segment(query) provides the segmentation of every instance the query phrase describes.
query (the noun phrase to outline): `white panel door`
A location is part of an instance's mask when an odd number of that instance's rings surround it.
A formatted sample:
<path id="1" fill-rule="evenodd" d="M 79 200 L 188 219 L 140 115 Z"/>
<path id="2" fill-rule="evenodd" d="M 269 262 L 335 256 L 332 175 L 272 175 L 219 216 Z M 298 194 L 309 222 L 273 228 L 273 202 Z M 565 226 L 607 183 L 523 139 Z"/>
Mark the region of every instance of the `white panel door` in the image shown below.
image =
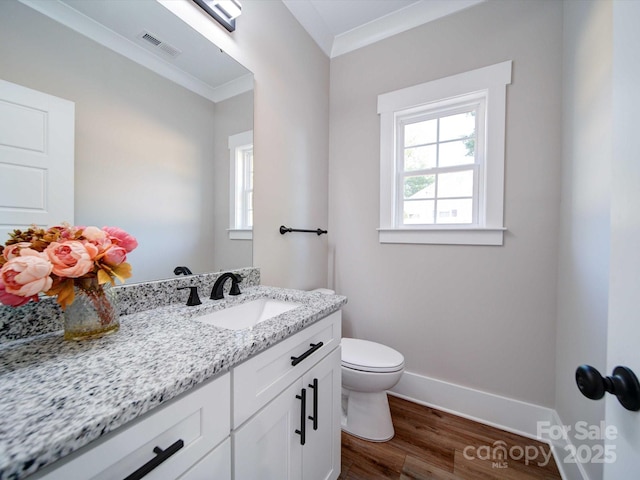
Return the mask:
<path id="1" fill-rule="evenodd" d="M 637 26 L 640 15 L 640 2 L 621 2 L 613 2 L 614 47 L 613 64 L 613 142 L 611 217 L 611 248 L 607 358 L 607 375 L 611 375 L 615 366 L 626 366 L 640 376 L 640 154 L 637 141 L 638 115 L 640 111 L 640 63 L 638 55 L 640 48 L 640 31 Z M 617 431 L 613 438 L 607 437 L 605 441 L 615 454 L 615 460 L 604 464 L 604 479 L 609 480 L 638 478 L 640 469 L 640 413 L 624 409 L 614 395 L 606 395 L 606 425 L 615 427 Z"/>
<path id="2" fill-rule="evenodd" d="M 300 432 L 303 412 L 301 398 L 302 382 L 299 380 L 286 389 L 235 432 L 233 434 L 233 447 L 234 479 L 239 480 L 300 480 L 302 476 L 302 453 L 301 436 L 295 432 Z"/>
<path id="3" fill-rule="evenodd" d="M 302 450 L 303 480 L 334 480 L 338 478 L 341 468 L 341 348 L 338 347 L 303 376 L 303 385 L 307 390 L 307 408 L 306 443 Z"/>
<path id="4" fill-rule="evenodd" d="M 8 232 L 16 228 L 22 229 L 32 224 L 43 226 L 58 224 L 64 221 L 74 223 L 74 126 L 75 106 L 72 102 L 5 81 L 0 79 L 0 245 L 6 241 Z"/>

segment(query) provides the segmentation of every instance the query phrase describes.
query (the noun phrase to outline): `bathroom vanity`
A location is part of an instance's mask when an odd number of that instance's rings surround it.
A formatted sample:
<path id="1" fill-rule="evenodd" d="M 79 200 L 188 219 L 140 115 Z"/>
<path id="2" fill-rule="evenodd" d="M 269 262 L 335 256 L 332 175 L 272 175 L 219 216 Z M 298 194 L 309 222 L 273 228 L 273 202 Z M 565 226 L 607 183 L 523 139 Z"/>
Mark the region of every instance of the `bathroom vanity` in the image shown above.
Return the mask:
<path id="1" fill-rule="evenodd" d="M 0 344 L 0 427 L 0 478 L 85 479 L 174 479 L 253 479 L 257 478 L 336 479 L 340 472 L 340 361 L 341 307 L 346 301 L 345 297 L 259 286 L 244 288 L 242 295 L 217 301 L 205 300 L 197 307 L 175 304 L 122 316 L 119 333 L 89 342 L 65 342 L 60 331 Z M 198 321 L 197 317 L 262 298 L 298 303 L 297 307 L 245 329 L 229 330 Z"/>

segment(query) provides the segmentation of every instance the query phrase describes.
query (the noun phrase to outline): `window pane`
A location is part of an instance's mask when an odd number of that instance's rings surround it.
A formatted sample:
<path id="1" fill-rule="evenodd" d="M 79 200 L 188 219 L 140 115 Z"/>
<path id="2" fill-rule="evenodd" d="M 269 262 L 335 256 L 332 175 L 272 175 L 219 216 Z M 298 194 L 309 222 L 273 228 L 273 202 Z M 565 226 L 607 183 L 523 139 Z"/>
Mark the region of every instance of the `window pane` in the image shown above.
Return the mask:
<path id="1" fill-rule="evenodd" d="M 437 224 L 470 224 L 473 220 L 473 206 L 472 199 L 457 199 L 455 200 L 439 200 L 437 208 Z"/>
<path id="2" fill-rule="evenodd" d="M 404 171 L 410 171 L 421 170 L 429 168 L 434 168 L 436 165 L 436 145 L 408 148 L 404 150 Z"/>
<path id="3" fill-rule="evenodd" d="M 429 120 L 405 125 L 404 132 L 404 147 L 408 147 L 416 145 L 422 145 L 436 142 L 437 138 L 437 119 Z"/>
<path id="4" fill-rule="evenodd" d="M 473 164 L 475 161 L 475 139 L 467 139 L 469 140 L 464 140 L 445 143 L 439 145 L 439 167 L 447 167 L 452 166 Z"/>
<path id="5" fill-rule="evenodd" d="M 434 200 L 420 200 L 418 201 L 405 201 L 403 207 L 403 218 L 404 224 L 434 224 Z"/>
<path id="6" fill-rule="evenodd" d="M 404 183 L 403 188 L 404 194 L 404 198 L 407 199 L 434 198 L 435 194 L 435 175 L 419 175 L 417 176 L 409 176 L 404 178 Z"/>
<path id="7" fill-rule="evenodd" d="M 446 141 L 471 136 L 475 136 L 475 111 L 442 117 L 440 120 L 440 141 Z"/>
<path id="8" fill-rule="evenodd" d="M 465 171 L 446 173 L 438 175 L 438 198 L 465 197 L 473 197 L 473 170 L 465 170 Z"/>

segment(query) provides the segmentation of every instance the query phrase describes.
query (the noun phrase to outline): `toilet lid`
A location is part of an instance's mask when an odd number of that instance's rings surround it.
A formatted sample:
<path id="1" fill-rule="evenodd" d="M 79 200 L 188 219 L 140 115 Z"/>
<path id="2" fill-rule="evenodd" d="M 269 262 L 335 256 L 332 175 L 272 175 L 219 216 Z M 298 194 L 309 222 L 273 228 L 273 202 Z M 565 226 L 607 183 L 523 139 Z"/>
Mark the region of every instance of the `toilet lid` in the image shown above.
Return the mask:
<path id="1" fill-rule="evenodd" d="M 377 343 L 360 339 L 346 338 L 342 338 L 341 344 L 342 346 L 342 365 L 351 369 L 370 372 L 394 372 L 404 368 L 404 358 L 402 354 L 387 346 Z"/>

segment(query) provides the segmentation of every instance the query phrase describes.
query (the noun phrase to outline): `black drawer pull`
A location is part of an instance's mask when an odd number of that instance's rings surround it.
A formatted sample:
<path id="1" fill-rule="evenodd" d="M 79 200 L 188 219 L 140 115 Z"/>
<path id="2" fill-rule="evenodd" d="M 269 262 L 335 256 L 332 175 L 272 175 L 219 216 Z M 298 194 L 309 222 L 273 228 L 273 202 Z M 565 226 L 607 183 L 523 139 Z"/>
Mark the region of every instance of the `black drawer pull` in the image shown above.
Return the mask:
<path id="1" fill-rule="evenodd" d="M 156 456 L 137 470 L 125 478 L 124 480 L 137 480 L 141 479 L 177 452 L 184 446 L 184 441 L 180 439 L 163 451 L 160 447 L 154 447 L 153 451 L 156 455 Z"/>
<path id="2" fill-rule="evenodd" d="M 311 343 L 310 346 L 311 348 L 304 352 L 304 353 L 297 357 L 292 356 L 291 359 L 292 360 L 291 365 L 294 366 L 301 362 L 302 361 L 316 351 L 323 346 L 323 342 L 319 342 L 316 344 Z"/>
<path id="3" fill-rule="evenodd" d="M 306 437 L 306 389 L 302 387 L 301 395 L 296 395 L 296 398 L 301 400 L 301 411 L 300 424 L 301 422 L 300 430 L 295 429 L 295 433 L 300 435 L 300 441 L 301 445 L 305 445 Z"/>
<path id="4" fill-rule="evenodd" d="M 316 430 L 318 429 L 318 379 L 314 377 L 313 383 L 308 385 L 313 391 L 313 415 L 308 417 L 308 419 L 313 421 L 313 429 Z"/>

